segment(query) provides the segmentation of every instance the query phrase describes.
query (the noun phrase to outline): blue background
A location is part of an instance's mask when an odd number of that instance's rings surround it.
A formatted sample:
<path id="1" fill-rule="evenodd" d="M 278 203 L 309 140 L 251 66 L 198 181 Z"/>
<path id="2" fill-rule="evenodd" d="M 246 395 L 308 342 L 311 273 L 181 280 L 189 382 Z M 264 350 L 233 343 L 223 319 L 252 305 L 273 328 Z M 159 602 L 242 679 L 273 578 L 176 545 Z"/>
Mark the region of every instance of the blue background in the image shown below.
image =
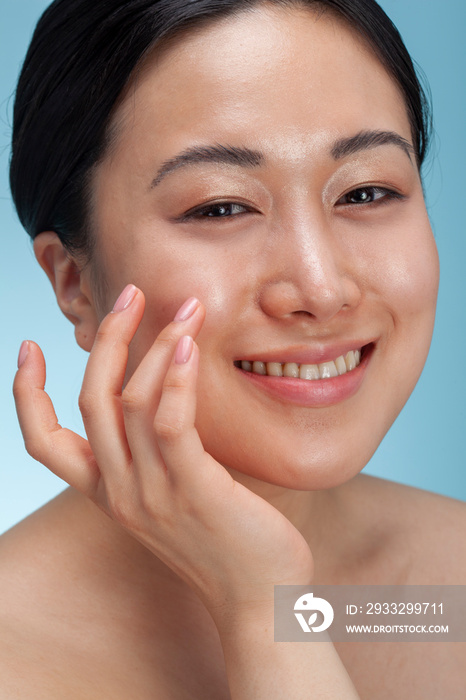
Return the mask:
<path id="1" fill-rule="evenodd" d="M 466 61 L 464 36 L 466 28 L 466 5 L 463 0 L 384 0 L 381 4 L 397 25 L 412 55 L 427 75 L 433 97 L 436 134 L 431 160 L 425 172 L 427 203 L 439 249 L 442 273 L 437 322 L 431 353 L 424 373 L 411 399 L 365 472 L 466 500 L 465 429 L 466 358 L 462 358 L 466 324 L 464 267 L 466 256 L 464 228 L 465 211 L 466 115 Z M 0 533 L 59 492 L 65 485 L 25 453 L 15 413 L 11 390 L 18 349 L 23 338 L 32 338 L 40 344 L 46 356 L 48 368 L 47 389 L 53 398 L 61 424 L 83 432 L 77 402 L 87 355 L 76 346 L 71 325 L 59 312 L 48 280 L 35 261 L 29 240 L 16 218 L 9 194 L 7 176 L 12 100 L 15 83 L 35 22 L 48 4 L 45 0 L 0 0 L 1 16 L 0 41 L 0 162 L 1 290 L 2 303 L 1 382 L 1 431 L 2 463 L 0 473 Z"/>

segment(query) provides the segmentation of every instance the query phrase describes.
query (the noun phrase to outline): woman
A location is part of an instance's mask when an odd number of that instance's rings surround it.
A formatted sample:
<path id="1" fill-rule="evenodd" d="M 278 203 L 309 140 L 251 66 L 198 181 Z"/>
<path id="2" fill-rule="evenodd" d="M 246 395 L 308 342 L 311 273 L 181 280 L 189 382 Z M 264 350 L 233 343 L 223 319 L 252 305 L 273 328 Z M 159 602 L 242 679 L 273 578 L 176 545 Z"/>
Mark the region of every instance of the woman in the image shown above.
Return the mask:
<path id="1" fill-rule="evenodd" d="M 2 538 L 3 562 L 15 575 L 2 584 L 4 693 L 38 697 L 309 698 L 462 697 L 464 674 L 460 645 L 367 646 L 320 644 L 281 645 L 273 643 L 273 588 L 281 584 L 465 583 L 461 530 L 466 518 L 463 504 L 359 475 L 410 394 L 422 370 L 433 329 L 439 264 L 426 211 L 419 172 L 427 141 L 422 95 L 405 49 L 384 14 L 373 1 L 312 3 L 96 3 L 56 1 L 39 24 L 18 85 L 10 182 L 20 218 L 33 237 L 36 257 L 52 282 L 60 308 L 74 325 L 77 342 L 90 353 L 80 401 L 88 441 L 59 427 L 44 390 L 45 366 L 39 347 L 29 340 L 21 346 L 14 392 L 27 451 L 74 487 Z M 44 659 L 44 639 L 55 654 Z"/>

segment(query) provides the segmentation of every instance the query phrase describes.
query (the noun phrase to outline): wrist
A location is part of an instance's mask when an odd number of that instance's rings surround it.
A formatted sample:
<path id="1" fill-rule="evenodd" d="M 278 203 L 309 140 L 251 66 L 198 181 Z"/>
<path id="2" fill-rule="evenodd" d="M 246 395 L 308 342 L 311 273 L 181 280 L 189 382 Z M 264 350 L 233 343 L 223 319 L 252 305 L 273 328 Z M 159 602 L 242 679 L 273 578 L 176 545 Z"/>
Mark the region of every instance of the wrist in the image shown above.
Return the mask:
<path id="1" fill-rule="evenodd" d="M 246 635 L 251 638 L 262 635 L 265 631 L 270 630 L 273 641 L 273 633 L 275 609 L 275 592 L 276 586 L 294 586 L 298 585 L 307 586 L 312 585 L 312 579 L 309 575 L 308 580 L 300 578 L 299 583 L 295 581 L 291 582 L 288 580 L 262 587 L 259 591 L 251 589 L 246 590 L 241 597 L 237 596 L 225 596 L 221 604 L 209 609 L 211 615 L 221 636 L 233 637 Z M 283 594 L 280 600 L 283 604 Z"/>

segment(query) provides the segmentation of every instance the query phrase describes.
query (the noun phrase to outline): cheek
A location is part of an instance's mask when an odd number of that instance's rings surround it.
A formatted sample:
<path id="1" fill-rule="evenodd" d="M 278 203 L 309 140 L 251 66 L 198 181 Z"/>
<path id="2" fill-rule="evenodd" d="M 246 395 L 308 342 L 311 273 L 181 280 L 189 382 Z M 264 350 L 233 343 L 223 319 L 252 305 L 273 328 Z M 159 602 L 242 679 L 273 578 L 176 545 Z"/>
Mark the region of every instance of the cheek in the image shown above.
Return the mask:
<path id="1" fill-rule="evenodd" d="M 439 277 L 438 253 L 428 219 L 419 215 L 406 222 L 392 236 L 387 236 L 385 245 L 375 246 L 367 258 L 367 274 L 369 294 L 373 295 L 380 313 L 389 318 L 389 329 L 381 343 L 387 368 L 385 390 L 387 396 L 393 395 L 393 405 L 386 407 L 396 415 L 409 397 L 423 369 L 430 345 L 434 326 Z M 393 389 L 391 376 L 398 376 L 397 391 Z"/>
<path id="2" fill-rule="evenodd" d="M 235 315 L 233 307 L 237 307 L 237 291 L 234 284 L 237 274 L 232 269 L 231 256 L 216 253 L 216 251 L 200 250 L 199 246 L 186 244 L 182 246 L 159 245 L 152 253 L 138 256 L 137 264 L 131 266 L 127 265 L 125 271 L 127 278 L 144 292 L 146 299 L 145 313 L 130 353 L 128 373 L 133 372 L 158 335 L 173 319 L 181 305 L 190 297 L 197 297 L 206 308 L 206 318 L 197 339 L 202 353 L 213 348 L 223 334 Z"/>
<path id="3" fill-rule="evenodd" d="M 408 245 L 393 250 L 385 259 L 383 272 L 379 280 L 380 290 L 392 304 L 395 317 L 401 320 L 413 320 L 417 317 L 433 317 L 437 297 L 439 274 L 437 252 L 433 238 L 430 234 L 420 236 Z"/>
<path id="4" fill-rule="evenodd" d="M 433 324 L 439 281 L 439 266 L 438 255 L 429 220 L 426 215 L 419 214 L 419 210 L 413 210 L 413 214 L 398 225 L 395 223 L 373 236 L 369 235 L 359 244 L 353 244 L 348 252 L 356 262 L 357 272 L 365 293 L 370 300 L 375 299 L 380 307 L 385 307 L 392 316 L 395 324 L 415 323 L 424 320 Z"/>

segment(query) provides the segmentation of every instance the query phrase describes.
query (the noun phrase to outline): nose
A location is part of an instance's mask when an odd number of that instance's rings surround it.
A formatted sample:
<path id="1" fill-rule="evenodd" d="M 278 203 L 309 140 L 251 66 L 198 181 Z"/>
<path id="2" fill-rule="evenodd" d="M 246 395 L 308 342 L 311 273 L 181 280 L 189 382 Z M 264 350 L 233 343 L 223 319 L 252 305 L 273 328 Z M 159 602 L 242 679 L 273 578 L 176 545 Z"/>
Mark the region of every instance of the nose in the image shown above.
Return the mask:
<path id="1" fill-rule="evenodd" d="M 264 314 L 277 319 L 296 319 L 298 315 L 308 317 L 322 323 L 328 321 L 338 314 L 356 308 L 361 298 L 360 282 L 350 254 L 328 224 L 321 217 L 320 221 L 288 223 L 270 237 L 266 255 L 269 273 L 260 290 L 259 302 Z"/>

